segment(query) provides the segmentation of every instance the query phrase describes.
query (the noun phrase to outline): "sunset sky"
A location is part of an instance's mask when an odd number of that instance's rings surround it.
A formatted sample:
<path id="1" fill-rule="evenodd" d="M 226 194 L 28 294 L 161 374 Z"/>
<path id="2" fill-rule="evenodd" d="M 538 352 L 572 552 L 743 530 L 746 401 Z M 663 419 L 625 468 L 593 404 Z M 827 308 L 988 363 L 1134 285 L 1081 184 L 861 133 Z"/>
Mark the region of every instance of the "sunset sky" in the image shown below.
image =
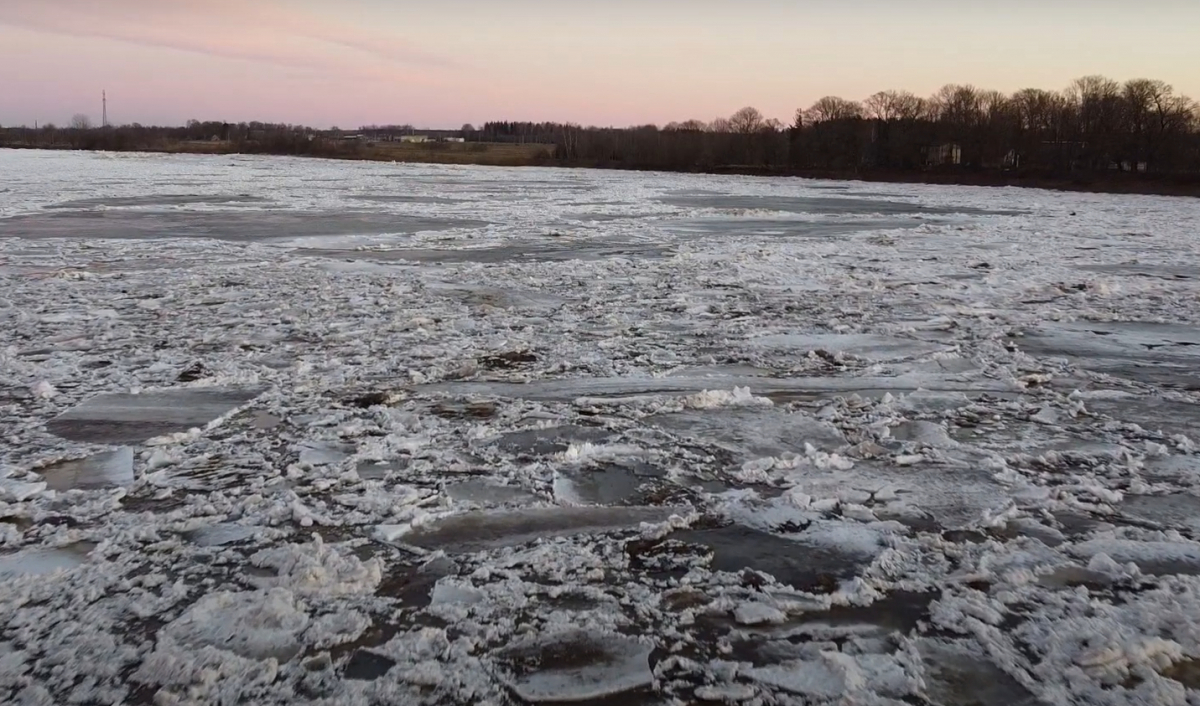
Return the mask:
<path id="1" fill-rule="evenodd" d="M 190 119 L 257 120 L 351 127 L 374 123 L 409 123 L 422 127 L 451 127 L 493 119 L 548 120 L 613 125 L 714 118 L 750 104 L 783 121 L 824 94 L 860 99 L 878 90 L 901 87 L 926 96 L 950 81 L 1009 91 L 1025 87 L 1060 88 L 1081 75 L 1100 73 L 1122 80 L 1137 77 L 1162 78 L 1182 92 L 1200 99 L 1200 0 L 593 0 L 448 0 L 421 3 L 390 0 L 0 0 L 0 125 L 66 122 L 78 112 L 100 121 L 100 90 L 108 90 L 110 119 L 116 123 L 178 124 Z"/>

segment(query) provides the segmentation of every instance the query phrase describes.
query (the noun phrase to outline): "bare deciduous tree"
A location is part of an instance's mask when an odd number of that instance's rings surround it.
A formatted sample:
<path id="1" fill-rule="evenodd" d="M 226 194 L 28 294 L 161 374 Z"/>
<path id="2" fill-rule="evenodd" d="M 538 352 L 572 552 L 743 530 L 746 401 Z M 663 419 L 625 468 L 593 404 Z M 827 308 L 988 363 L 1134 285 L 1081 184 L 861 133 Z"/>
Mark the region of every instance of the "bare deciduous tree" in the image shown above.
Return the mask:
<path id="1" fill-rule="evenodd" d="M 762 127 L 764 123 L 763 115 L 756 108 L 750 107 L 745 107 L 733 114 L 728 121 L 730 131 L 741 134 L 752 134 L 759 131 Z"/>
<path id="2" fill-rule="evenodd" d="M 888 90 L 877 93 L 865 100 L 863 105 L 865 116 L 870 118 L 887 121 L 898 120 L 915 120 L 921 116 L 923 100 L 914 95 L 905 91 Z"/>
<path id="3" fill-rule="evenodd" d="M 92 123 L 90 118 L 84 114 L 77 114 L 72 117 L 70 124 L 71 128 L 77 130 L 88 130 L 92 128 Z"/>
<path id="4" fill-rule="evenodd" d="M 707 130 L 713 133 L 726 133 L 733 132 L 729 118 L 719 117 L 709 123 Z"/>
<path id="5" fill-rule="evenodd" d="M 813 104 L 806 113 L 806 120 L 811 123 L 818 123 L 839 120 L 862 118 L 863 108 L 859 103 L 834 96 L 828 96 L 820 99 Z"/>
<path id="6" fill-rule="evenodd" d="M 692 119 L 681 122 L 673 122 L 666 125 L 662 130 L 670 132 L 702 132 L 706 130 L 707 126 L 703 121 Z"/>

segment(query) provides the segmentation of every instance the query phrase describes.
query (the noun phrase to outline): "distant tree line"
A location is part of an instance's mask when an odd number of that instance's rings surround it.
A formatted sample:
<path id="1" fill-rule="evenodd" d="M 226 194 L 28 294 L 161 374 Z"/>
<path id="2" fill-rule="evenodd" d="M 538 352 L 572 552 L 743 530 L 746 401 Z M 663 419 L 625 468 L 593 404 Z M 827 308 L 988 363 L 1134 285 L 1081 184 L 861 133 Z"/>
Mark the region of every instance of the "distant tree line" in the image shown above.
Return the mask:
<path id="1" fill-rule="evenodd" d="M 478 140 L 555 143 L 557 157 L 565 162 L 674 170 L 707 169 L 736 166 L 782 169 L 858 170 L 869 169 L 910 170 L 952 166 L 967 169 L 1113 170 L 1131 172 L 1200 173 L 1200 114 L 1196 102 L 1159 80 L 1135 79 L 1122 84 L 1098 75 L 1078 79 L 1062 92 L 1026 88 L 1011 95 L 967 85 L 948 85 L 926 99 L 904 91 L 881 91 L 860 102 L 829 95 L 796 112 L 789 126 L 763 116 L 758 110 L 747 106 L 730 117 L 616 129 L 552 123 L 488 122 L 470 137 Z"/>
<path id="2" fill-rule="evenodd" d="M 1195 102 L 1160 80 L 1136 79 L 1121 83 L 1098 75 L 1078 79 L 1063 91 L 1027 89 L 1008 95 L 967 85 L 947 85 L 928 98 L 901 91 L 881 91 L 859 102 L 829 95 L 798 111 L 789 125 L 766 117 L 753 107 L 744 108 L 728 117 L 622 128 L 586 127 L 569 123 L 497 121 L 438 133 L 454 134 L 476 143 L 532 143 L 553 145 L 554 162 L 571 165 L 685 171 L 741 170 L 768 173 L 836 172 L 842 174 L 946 171 L 990 173 L 1011 172 L 1200 175 L 1200 110 Z M 183 127 L 96 127 L 82 114 L 67 127 L 46 126 L 0 129 L 0 146 L 17 146 L 109 150 L 212 151 L 370 158 L 369 141 L 383 135 L 412 134 L 411 125 L 366 126 L 354 134 L 282 124 L 191 121 Z"/>
<path id="3" fill-rule="evenodd" d="M 66 128 L 47 123 L 36 127 L 12 127 L 0 130 L 0 147 L 33 147 L 55 149 L 126 151 L 146 150 L 157 151 L 232 152 L 251 154 L 269 154 L 338 157 L 353 157 L 360 151 L 360 146 L 341 139 L 336 131 L 320 131 L 297 125 L 250 122 L 235 123 L 191 120 L 183 127 L 145 126 L 136 123 L 122 126 L 95 127 L 87 116 L 77 114 Z"/>

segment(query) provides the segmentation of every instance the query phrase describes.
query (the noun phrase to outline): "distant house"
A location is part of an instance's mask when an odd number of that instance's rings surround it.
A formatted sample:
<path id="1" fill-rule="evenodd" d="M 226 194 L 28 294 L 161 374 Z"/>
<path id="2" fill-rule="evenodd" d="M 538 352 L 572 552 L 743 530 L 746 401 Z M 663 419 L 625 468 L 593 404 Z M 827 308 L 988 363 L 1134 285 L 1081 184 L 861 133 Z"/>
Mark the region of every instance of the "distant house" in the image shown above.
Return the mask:
<path id="1" fill-rule="evenodd" d="M 959 165 L 962 163 L 962 153 L 961 146 L 955 143 L 949 143 L 941 145 L 933 146 L 926 149 L 926 164 L 932 166 Z"/>
<path id="2" fill-rule="evenodd" d="M 424 143 L 429 141 L 429 137 L 426 135 L 403 135 L 399 137 L 401 142 L 410 143 Z"/>
<path id="3" fill-rule="evenodd" d="M 447 137 L 443 138 L 445 142 L 456 143 L 463 143 L 466 141 L 464 137 L 456 137 L 450 136 L 452 137 Z"/>

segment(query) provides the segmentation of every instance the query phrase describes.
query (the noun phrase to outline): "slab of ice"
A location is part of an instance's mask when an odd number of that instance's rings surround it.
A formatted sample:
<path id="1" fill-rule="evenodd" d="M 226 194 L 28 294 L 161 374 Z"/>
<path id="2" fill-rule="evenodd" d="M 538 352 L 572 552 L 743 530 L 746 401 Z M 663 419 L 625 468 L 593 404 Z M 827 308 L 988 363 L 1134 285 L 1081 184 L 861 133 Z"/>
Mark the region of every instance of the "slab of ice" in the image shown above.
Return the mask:
<path id="1" fill-rule="evenodd" d="M 335 465 L 345 460 L 354 453 L 355 447 L 351 444 L 331 442 L 313 441 L 297 445 L 298 459 L 301 465 L 313 466 Z"/>
<path id="2" fill-rule="evenodd" d="M 922 639 L 916 644 L 924 665 L 926 691 L 935 703 L 953 706 L 1042 706 L 1042 702 L 1011 676 L 979 655 L 984 653 L 980 646 L 965 642 Z"/>
<path id="3" fill-rule="evenodd" d="M 97 490 L 128 486 L 134 482 L 134 451 L 132 447 L 123 447 L 116 450 L 94 455 L 86 458 L 61 462 L 40 468 L 36 472 L 44 478 L 49 488 L 62 492 L 73 490 Z"/>
<path id="4" fill-rule="evenodd" d="M 536 496 L 531 492 L 518 486 L 504 485 L 483 479 L 469 479 L 460 482 L 447 485 L 445 491 L 448 497 L 455 502 L 483 505 L 526 504 L 536 501 Z"/>
<path id="5" fill-rule="evenodd" d="M 62 438 L 83 443 L 114 444 L 137 444 L 162 435 L 184 432 L 197 427 L 202 428 L 260 395 L 262 389 L 234 388 L 183 388 L 135 394 L 104 394 L 93 397 L 47 423 L 47 430 Z"/>
<path id="6" fill-rule="evenodd" d="M 739 684 L 726 684 L 718 686 L 703 686 L 696 689 L 693 696 L 701 701 L 724 703 L 737 703 L 752 699 L 757 693 L 753 687 Z"/>
<path id="7" fill-rule="evenodd" d="M 82 565 L 87 561 L 87 556 L 94 545 L 83 544 L 72 547 L 49 549 L 32 549 L 0 556 L 0 581 L 10 580 L 18 578 L 48 575 L 61 570 L 66 571 Z"/>
<path id="8" fill-rule="evenodd" d="M 894 633 L 908 634 L 929 617 L 931 604 L 940 595 L 936 592 L 924 593 L 899 591 L 882 598 L 866 606 L 833 606 L 828 609 L 807 612 L 784 627 L 789 635 L 808 634 L 819 640 L 838 639 L 854 636 L 884 636 Z"/>
<path id="9" fill-rule="evenodd" d="M 251 539 L 257 536 L 260 528 L 230 523 L 218 523 L 198 528 L 185 533 L 185 537 L 194 544 L 201 547 L 219 547 L 237 543 Z"/>
<path id="10" fill-rule="evenodd" d="M 648 664 L 652 648 L 633 639 L 615 635 L 606 635 L 580 630 L 573 630 L 561 633 L 534 637 L 510 646 L 497 655 L 498 660 L 508 665 L 513 674 L 510 683 L 515 695 L 529 703 L 576 703 L 611 697 L 652 686 L 655 680 Z"/>
<path id="11" fill-rule="evenodd" d="M 788 452 L 803 454 L 808 444 L 821 451 L 833 451 L 845 445 L 846 439 L 836 426 L 804 414 L 775 409 L 753 410 L 738 409 L 715 412 L 700 412 L 690 411 L 652 416 L 646 420 L 651 425 L 689 437 L 700 443 L 715 443 L 734 452 L 741 461 L 764 457 L 776 457 Z"/>
<path id="12" fill-rule="evenodd" d="M 1048 357 L 1064 357 L 1089 370 L 1147 383 L 1191 389 L 1197 384 L 1194 369 L 1200 354 L 1200 328 L 1177 324 L 1164 324 L 1152 322 L 1094 322 L 1048 323 L 1013 340 L 1020 349 L 1031 356 Z"/>
<path id="13" fill-rule="evenodd" d="M 607 462 L 585 468 L 555 471 L 553 486 L 555 499 L 561 503 L 573 505 L 614 505 L 633 501 L 638 495 L 639 488 L 661 474 L 647 464 L 640 464 L 635 461 L 629 464 Z"/>
<path id="14" fill-rule="evenodd" d="M 1183 493 L 1174 493 L 1170 495 L 1126 495 L 1118 507 L 1120 511 L 1128 515 L 1178 529 L 1186 529 L 1195 532 L 1200 531 L 1200 497 Z"/>
<path id="15" fill-rule="evenodd" d="M 666 521 L 674 514 L 687 514 L 688 509 L 665 507 L 542 507 L 513 510 L 488 510 L 452 515 L 418 527 L 393 533 L 393 540 L 427 549 L 444 549 L 448 551 L 469 552 L 521 544 L 541 538 L 589 533 L 602 533 L 636 528 L 641 523 L 658 523 Z"/>
<path id="16" fill-rule="evenodd" d="M 795 539 L 786 538 L 738 525 L 732 525 L 726 528 L 682 531 L 669 535 L 671 539 L 707 546 L 713 550 L 713 558 L 710 565 L 713 570 L 736 573 L 746 569 L 752 569 L 772 575 L 780 582 L 800 590 L 833 589 L 842 580 L 853 577 L 872 562 L 879 549 L 867 553 L 853 546 L 843 547 L 824 541 L 805 543 L 799 534 Z"/>

